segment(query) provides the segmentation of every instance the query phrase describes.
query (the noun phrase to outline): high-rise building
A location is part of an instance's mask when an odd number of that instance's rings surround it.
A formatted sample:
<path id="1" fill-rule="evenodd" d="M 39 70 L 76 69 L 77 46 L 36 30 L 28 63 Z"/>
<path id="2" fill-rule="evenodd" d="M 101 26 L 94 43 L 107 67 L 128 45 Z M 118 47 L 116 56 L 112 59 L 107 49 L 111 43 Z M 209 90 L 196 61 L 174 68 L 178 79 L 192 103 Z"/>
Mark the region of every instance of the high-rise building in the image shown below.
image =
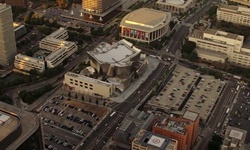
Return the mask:
<path id="1" fill-rule="evenodd" d="M 5 66 L 13 63 L 15 55 L 17 54 L 15 37 L 13 25 L 12 13 L 11 6 L 4 4 L 0 4 L 0 54 L 1 52 L 0 59 L 0 65 L 1 65 Z"/>
<path id="2" fill-rule="evenodd" d="M 200 119 L 199 114 L 190 111 L 186 111 L 183 115 L 172 115 L 165 119 L 160 123 L 158 123 L 154 126 L 153 127 L 152 131 L 157 134 L 164 135 L 162 136 L 168 137 L 174 139 L 178 141 L 178 150 L 191 150 L 192 147 L 198 135 L 199 121 Z"/>
<path id="3" fill-rule="evenodd" d="M 0 149 L 11 150 L 29 150 L 33 149 L 40 150 L 44 149 L 44 142 L 42 136 L 42 131 L 41 124 L 37 115 L 33 114 L 34 113 L 24 111 L 18 108 L 2 102 L 0 102 L 0 126 L 1 130 L 0 143 Z"/>
<path id="4" fill-rule="evenodd" d="M 105 16 L 121 5 L 121 0 L 83 0 L 82 3 L 82 10 L 84 14 L 88 14 L 89 16 L 89 18 L 94 18 L 92 17 L 97 16 L 101 18 L 99 19 L 101 22 L 104 16 Z"/>

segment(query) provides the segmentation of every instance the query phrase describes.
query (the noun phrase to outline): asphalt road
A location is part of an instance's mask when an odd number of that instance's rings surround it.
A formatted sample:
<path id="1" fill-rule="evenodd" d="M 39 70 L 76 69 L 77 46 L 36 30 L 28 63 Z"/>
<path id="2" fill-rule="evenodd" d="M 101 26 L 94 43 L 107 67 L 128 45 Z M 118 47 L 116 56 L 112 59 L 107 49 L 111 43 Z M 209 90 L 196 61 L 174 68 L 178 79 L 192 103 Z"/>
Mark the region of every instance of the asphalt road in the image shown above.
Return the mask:
<path id="1" fill-rule="evenodd" d="M 138 90 L 134 92 L 131 96 L 122 103 L 118 105 L 114 108 L 114 111 L 117 111 L 115 115 L 111 117 L 110 116 L 106 117 L 103 121 L 98 127 L 89 137 L 83 146 L 77 148 L 83 150 L 84 149 L 88 150 L 89 149 L 93 149 L 97 150 L 101 149 L 108 140 L 114 133 L 115 131 L 114 129 L 121 123 L 125 116 L 129 111 L 131 109 L 136 107 L 147 93 L 151 90 L 152 86 L 158 79 L 166 70 L 168 68 L 164 64 L 160 63 L 153 73 L 146 79 L 144 83 L 142 83 Z"/>

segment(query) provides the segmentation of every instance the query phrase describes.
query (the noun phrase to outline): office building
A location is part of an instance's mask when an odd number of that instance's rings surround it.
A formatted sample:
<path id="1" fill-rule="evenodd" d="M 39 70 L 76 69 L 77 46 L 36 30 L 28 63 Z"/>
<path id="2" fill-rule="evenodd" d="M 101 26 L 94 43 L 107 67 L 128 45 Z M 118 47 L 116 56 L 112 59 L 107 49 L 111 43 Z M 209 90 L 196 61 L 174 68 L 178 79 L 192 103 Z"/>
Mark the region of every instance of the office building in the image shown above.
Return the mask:
<path id="1" fill-rule="evenodd" d="M 45 61 L 42 59 L 40 59 L 33 57 L 28 56 L 20 54 L 17 54 L 15 57 L 14 65 L 16 69 L 22 70 L 25 71 L 35 70 L 40 73 L 44 71 L 45 69 Z"/>
<path id="2" fill-rule="evenodd" d="M 178 141 L 170 138 L 164 137 L 160 135 L 156 134 L 153 133 L 142 129 L 137 134 L 135 139 L 133 140 L 132 145 L 132 150 L 177 150 L 177 147 Z"/>
<path id="3" fill-rule="evenodd" d="M 243 6 L 237 5 L 239 6 L 231 5 L 227 5 L 221 4 L 217 9 L 217 20 L 222 21 L 230 22 L 232 23 L 241 25 L 246 26 L 250 26 L 250 8 L 246 7 L 247 6 Z"/>
<path id="4" fill-rule="evenodd" d="M 116 144 L 118 148 L 131 149 L 131 144 L 134 139 L 135 139 L 137 134 L 141 129 L 146 130 L 150 130 L 152 126 L 155 122 L 155 118 L 153 114 L 150 114 L 143 111 L 140 111 L 135 108 L 136 109 L 131 109 L 122 122 L 119 128 L 117 129 L 112 138 L 113 140 Z"/>
<path id="5" fill-rule="evenodd" d="M 125 40 L 122 40 L 112 45 L 103 42 L 98 45 L 93 51 L 87 51 L 89 57 L 88 62 L 90 65 L 82 69 L 79 75 L 74 74 L 70 76 L 70 79 L 65 76 L 64 85 L 65 89 L 68 90 L 83 94 L 83 93 L 88 94 L 104 97 L 110 97 L 114 91 L 118 92 L 122 92 L 129 86 L 132 81 L 132 79 L 136 77 L 140 77 L 145 71 L 147 67 L 148 62 L 145 55 L 141 54 L 141 50 L 133 46 L 133 44 Z M 81 84 L 74 82 L 74 78 L 81 78 Z M 100 84 L 99 86 L 96 84 Z M 102 88 L 106 90 L 102 90 Z"/>
<path id="6" fill-rule="evenodd" d="M 142 8 L 131 12 L 124 17 L 123 18 L 120 23 L 121 31 L 120 36 L 129 39 L 135 40 L 141 42 L 145 42 L 149 43 L 158 39 L 162 38 L 169 30 L 169 23 L 171 19 L 171 13 L 168 13 L 157 10 L 146 8 Z"/>
<path id="7" fill-rule="evenodd" d="M 0 145 L 1 149 L 11 150 L 15 150 L 15 149 L 19 150 L 28 149 L 44 149 L 43 141 L 40 123 L 39 118 L 34 114 L 30 112 L 27 112 L 11 105 L 1 102 L 0 103 L 0 129 L 1 127 Z"/>
<path id="8" fill-rule="evenodd" d="M 247 133 L 247 132 L 248 131 L 237 128 L 229 126 L 227 126 L 224 138 L 223 144 L 221 150 L 245 150 L 245 141 Z"/>
<path id="9" fill-rule="evenodd" d="M 183 115 L 177 114 L 173 115 L 172 113 L 168 118 L 166 118 L 159 123 L 155 124 L 153 127 L 152 131 L 157 134 L 159 134 L 166 137 L 174 139 L 178 141 L 178 150 L 191 150 L 192 146 L 193 146 L 196 139 L 198 135 L 199 121 L 199 114 L 190 111 L 186 111 Z"/>
<path id="10" fill-rule="evenodd" d="M 250 46 L 246 45 L 243 44 L 244 38 L 243 36 L 230 33 L 222 31 L 211 29 L 204 30 L 206 31 L 194 30 L 193 32 L 189 37 L 189 41 L 191 41 L 195 42 L 197 47 L 196 51 L 199 57 L 206 60 L 213 61 L 218 61 L 223 63 L 227 60 L 228 62 L 232 62 L 237 64 L 249 67 L 250 65 Z"/>
<path id="11" fill-rule="evenodd" d="M 15 36 L 13 26 L 12 13 L 11 6 L 4 4 L 0 4 L 0 54 L 1 52 L 0 59 L 0 65 L 5 66 L 10 65 L 8 64 L 13 64 L 15 55 L 17 54 Z"/>
<path id="12" fill-rule="evenodd" d="M 27 33 L 27 27 L 26 29 L 25 25 L 16 24 L 18 25 L 15 26 L 14 24 L 14 31 L 16 39 L 20 37 L 21 37 Z"/>
<path id="13" fill-rule="evenodd" d="M 99 21 L 102 21 L 105 16 L 112 12 L 112 11 L 122 5 L 121 0 L 83 0 L 82 3 L 82 8 L 81 12 L 88 15 L 90 19 L 96 16 L 99 17 Z"/>
<path id="14" fill-rule="evenodd" d="M 64 41 L 69 37 L 68 35 L 68 31 L 63 28 L 61 28 L 59 29 L 47 36 L 39 42 L 39 48 L 51 51 L 51 55 L 50 53 L 47 57 L 45 57 L 46 64 L 48 68 L 53 68 L 61 64 L 64 60 L 70 56 L 78 50 L 76 43 L 68 41 Z"/>
<path id="15" fill-rule="evenodd" d="M 196 0 L 185 0 L 187 1 L 183 0 L 157 0 L 155 4 L 155 7 L 158 9 L 165 11 L 169 11 L 169 12 L 178 14 L 187 12 L 191 7 L 193 7 L 196 2 Z"/>
<path id="16" fill-rule="evenodd" d="M 228 0 L 230 1 L 238 3 L 243 5 L 250 6 L 250 1 L 248 0 Z"/>

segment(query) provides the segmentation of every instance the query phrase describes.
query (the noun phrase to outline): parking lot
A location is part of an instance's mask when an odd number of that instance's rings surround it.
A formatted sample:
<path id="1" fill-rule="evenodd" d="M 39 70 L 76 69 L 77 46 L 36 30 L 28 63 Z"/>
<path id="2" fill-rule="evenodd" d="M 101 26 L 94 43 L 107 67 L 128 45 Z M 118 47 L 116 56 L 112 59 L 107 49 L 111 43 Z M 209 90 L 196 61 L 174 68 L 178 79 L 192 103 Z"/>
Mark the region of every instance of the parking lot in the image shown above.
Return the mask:
<path id="1" fill-rule="evenodd" d="M 248 131 L 250 130 L 250 125 L 249 127 L 250 121 L 250 89 L 246 88 L 242 88 L 237 98 L 237 102 L 234 104 L 233 108 L 230 112 L 230 115 L 228 119 L 227 118 L 228 124 L 226 125 L 228 125 L 242 129 Z M 250 133 L 247 133 L 246 140 L 245 138 L 245 143 L 249 143 L 250 141 Z"/>
<path id="2" fill-rule="evenodd" d="M 97 126 L 106 113 L 108 113 L 108 109 L 104 107 L 77 101 L 73 100 L 66 100 L 63 96 L 59 95 L 54 97 L 47 103 L 43 106 L 41 111 L 43 124 L 44 125 L 45 139 L 46 148 L 51 150 L 62 149 L 72 149 L 79 143 L 81 139 L 85 138 L 90 131 Z M 63 132 L 65 134 L 59 134 Z"/>

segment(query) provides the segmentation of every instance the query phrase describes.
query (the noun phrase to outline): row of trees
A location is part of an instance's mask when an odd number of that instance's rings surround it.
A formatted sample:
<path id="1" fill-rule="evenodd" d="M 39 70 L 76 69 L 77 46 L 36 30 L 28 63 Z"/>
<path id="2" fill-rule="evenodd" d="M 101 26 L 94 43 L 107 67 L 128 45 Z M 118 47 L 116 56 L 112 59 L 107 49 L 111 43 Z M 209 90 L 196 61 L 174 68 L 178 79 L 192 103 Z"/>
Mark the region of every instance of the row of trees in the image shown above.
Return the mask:
<path id="1" fill-rule="evenodd" d="M 49 84 L 45 85 L 45 86 L 35 90 L 31 91 L 27 91 L 25 90 L 20 92 L 19 95 L 21 97 L 22 101 L 28 104 L 31 104 L 40 97 L 47 92 L 53 89 L 53 86 Z"/>
<path id="2" fill-rule="evenodd" d="M 208 144 L 208 149 L 211 150 L 220 150 L 221 148 L 221 146 L 223 142 L 223 138 L 218 135 L 214 135 L 212 138 L 212 142 L 211 140 Z"/>

